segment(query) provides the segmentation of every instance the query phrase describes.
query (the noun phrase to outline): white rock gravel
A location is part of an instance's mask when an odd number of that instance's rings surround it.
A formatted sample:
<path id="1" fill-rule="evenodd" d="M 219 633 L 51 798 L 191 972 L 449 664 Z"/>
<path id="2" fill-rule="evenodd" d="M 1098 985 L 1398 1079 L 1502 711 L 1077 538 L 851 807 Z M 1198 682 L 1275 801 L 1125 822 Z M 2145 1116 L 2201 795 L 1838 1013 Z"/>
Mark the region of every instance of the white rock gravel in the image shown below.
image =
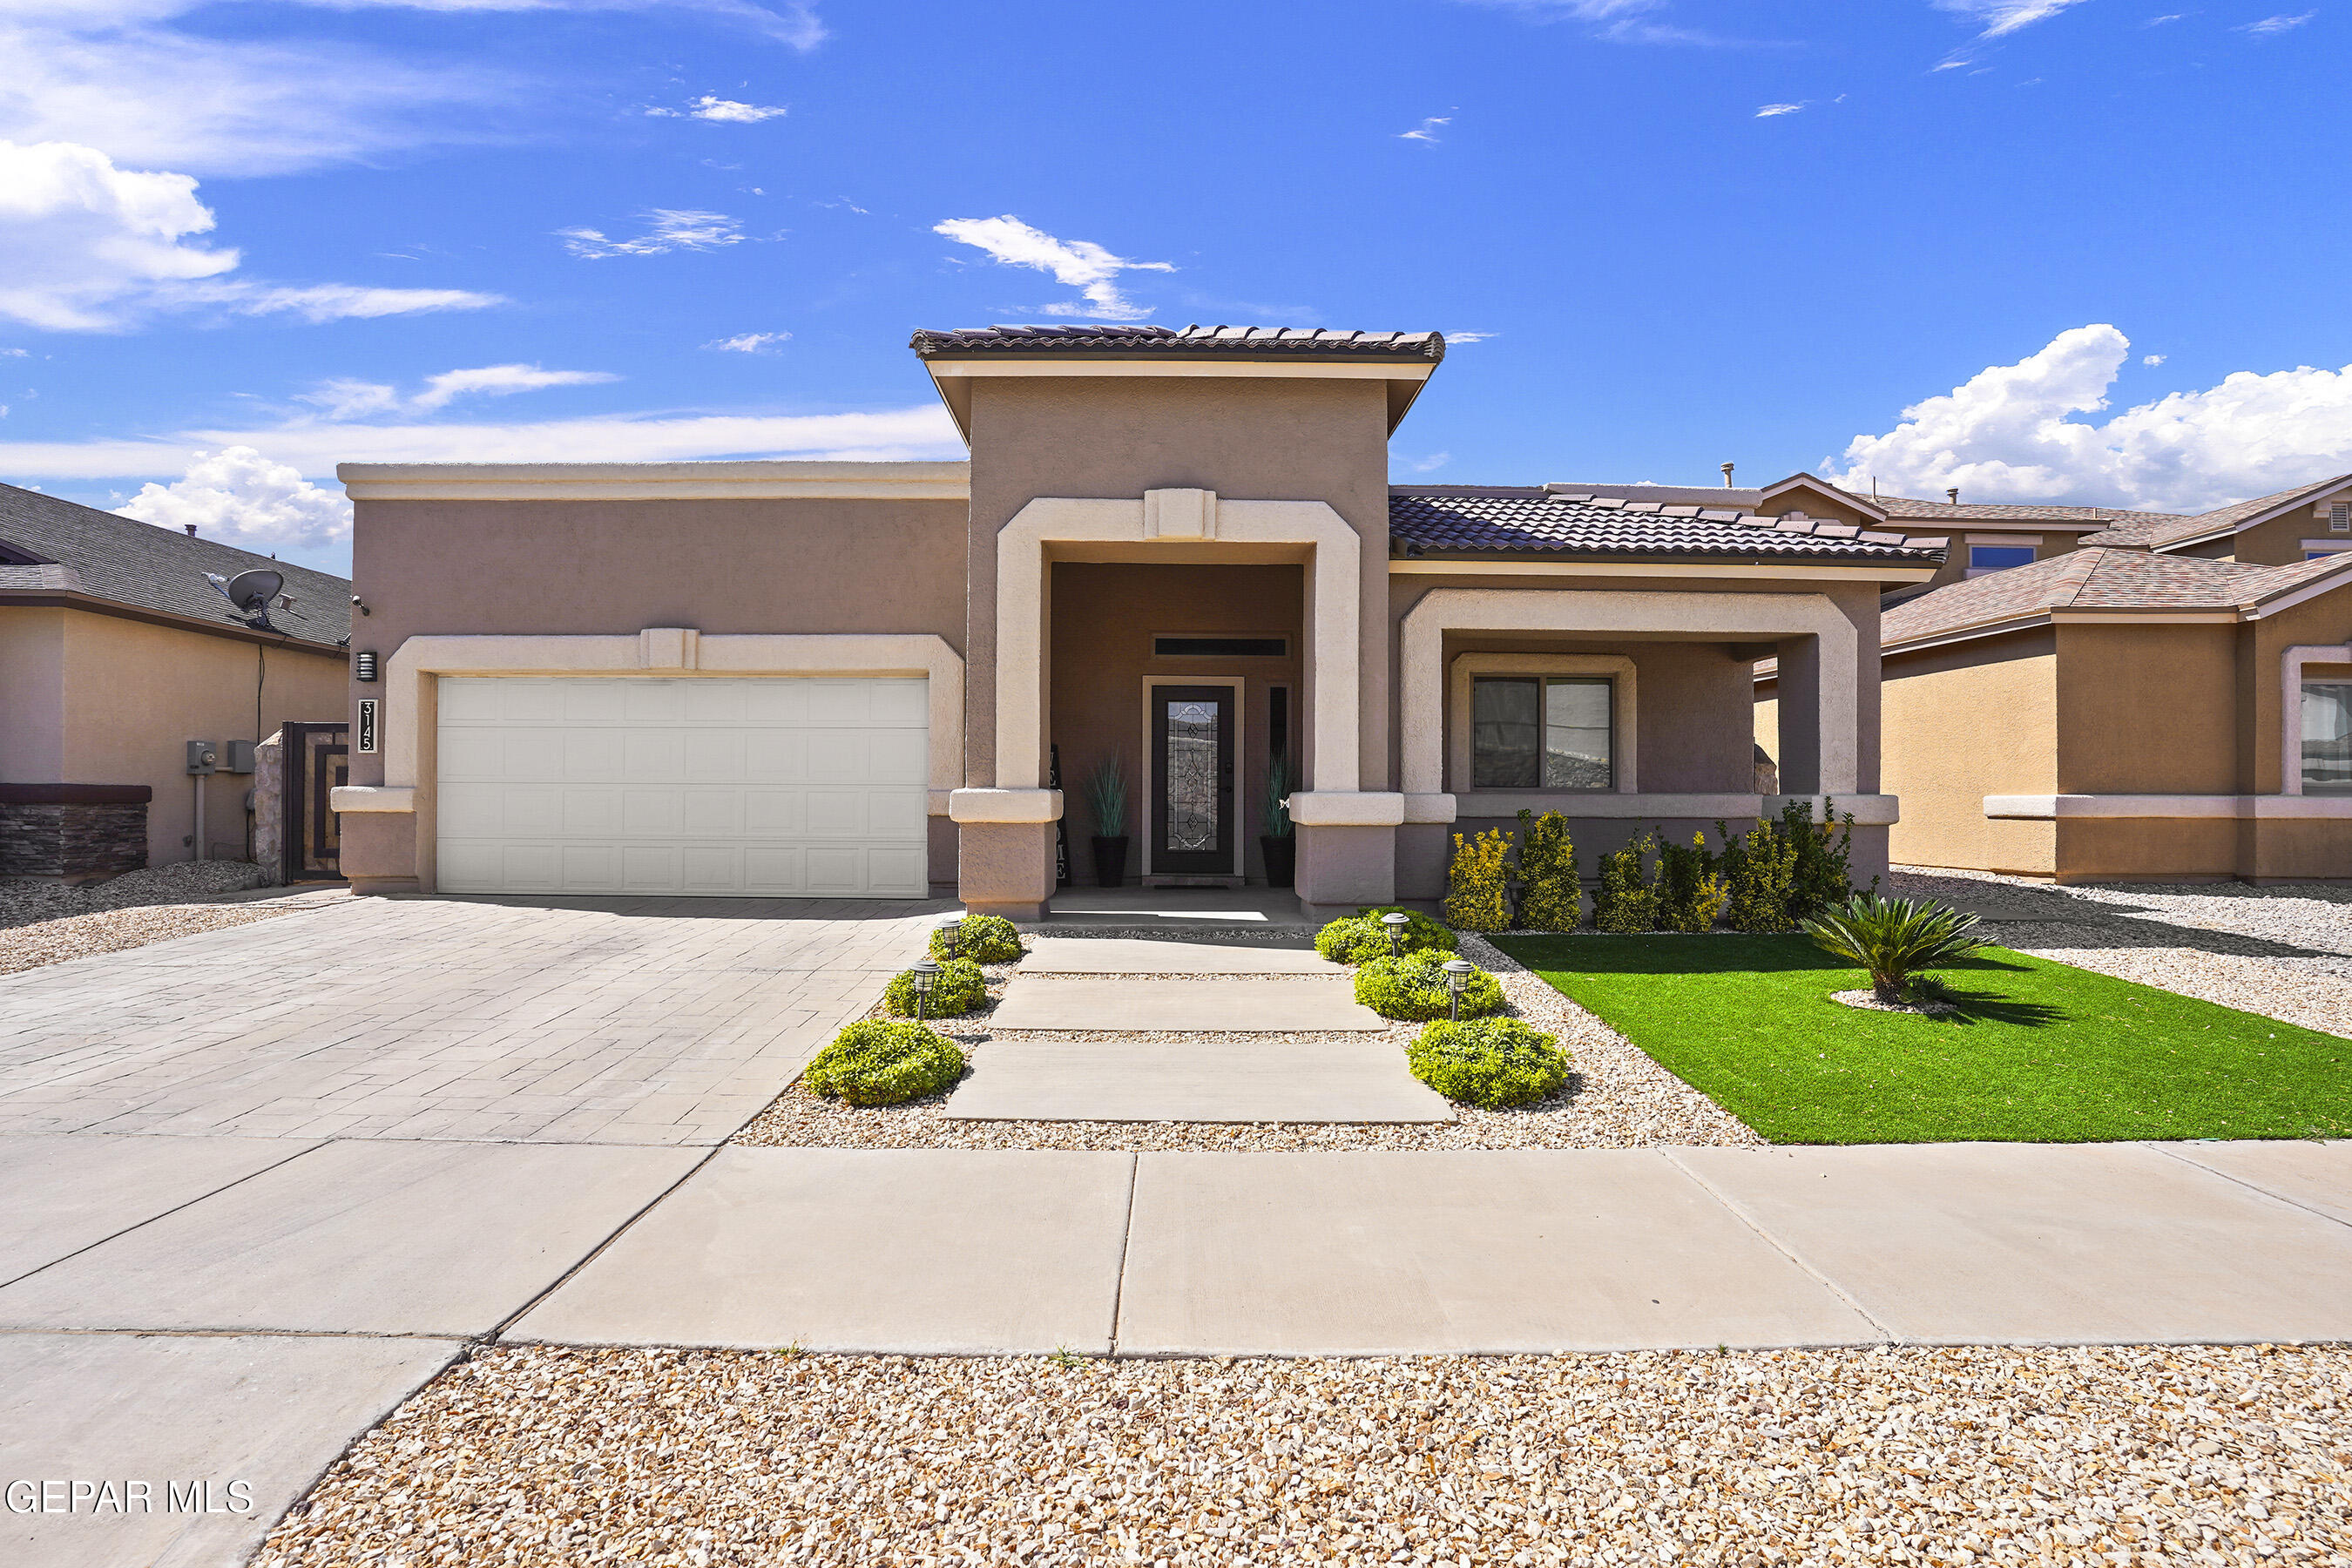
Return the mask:
<path id="1" fill-rule="evenodd" d="M 256 1568 L 750 1564 L 2295 1564 L 2352 1563 L 2352 1351 L 2337 1348 L 1944 1349 L 1339 1361 L 823 1358 L 785 1353 L 499 1347 L 457 1364 L 364 1437 L 277 1527 L 252 1562 Z"/>
<path id="2" fill-rule="evenodd" d="M 1570 1084 L 1561 1093 L 1528 1106 L 1500 1111 L 1459 1105 L 1454 1122 L 1433 1125 L 1257 1123 L 966 1121 L 946 1116 L 947 1093 L 891 1107 L 856 1108 L 821 1098 L 795 1083 L 735 1138 L 736 1142 L 771 1146 L 1251 1152 L 1386 1149 L 1591 1148 L 1695 1144 L 1762 1147 L 1758 1134 L 1483 939 L 1465 933 L 1461 953 L 1496 974 L 1506 996 L 1506 1012 L 1558 1037 L 1575 1062 Z M 1051 1031 L 1054 1038 L 1131 1041 L 1140 1047 L 1164 1047 L 1201 1039 L 1261 1041 L 1272 1048 L 1286 1041 L 1385 1039 L 1402 1053 L 1420 1031 L 1420 1024 L 1398 1024 L 1381 1034 L 1187 1034 L 1168 1032 Z M 934 1025 L 977 1061 L 989 1047 L 985 1011 Z M 1013 970 L 991 968 L 991 996 L 999 996 Z"/>
<path id="3" fill-rule="evenodd" d="M 1891 879 L 1895 892 L 1983 904 L 2003 915 L 1979 928 L 1983 939 L 2018 951 L 2326 1033 L 2352 1037 L 2352 888 L 2315 885 L 2254 888 L 2233 884 L 2064 886 L 1970 871 L 1898 868 Z"/>
<path id="4" fill-rule="evenodd" d="M 136 871 L 100 883 L 74 887 L 37 879 L 0 879 L 0 973 L 13 973 L 100 953 L 122 951 L 183 936 L 274 918 L 290 909 L 215 901 L 269 884 L 268 873 L 249 861 L 179 862 Z"/>

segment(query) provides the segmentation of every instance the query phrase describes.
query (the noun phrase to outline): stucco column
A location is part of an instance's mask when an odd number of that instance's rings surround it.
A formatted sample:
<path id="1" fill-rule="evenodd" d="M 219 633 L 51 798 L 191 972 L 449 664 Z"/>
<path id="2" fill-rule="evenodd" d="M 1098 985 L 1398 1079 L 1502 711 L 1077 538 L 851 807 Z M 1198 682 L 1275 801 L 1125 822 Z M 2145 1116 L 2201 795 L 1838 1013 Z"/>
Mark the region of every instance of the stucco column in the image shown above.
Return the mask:
<path id="1" fill-rule="evenodd" d="M 1822 689 L 1823 675 L 1820 639 L 1811 636 L 1782 639 L 1777 646 L 1780 752 L 1778 761 L 1781 791 L 1788 795 L 1816 795 L 1824 789 L 1822 763 Z"/>
<path id="2" fill-rule="evenodd" d="M 1349 913 L 1365 905 L 1393 902 L 1396 884 L 1396 831 L 1404 820 L 1405 796 L 1395 793 L 1360 792 L 1353 793 L 1303 793 L 1290 796 L 1290 810 L 1298 844 L 1296 891 L 1303 906 L 1318 919 Z"/>

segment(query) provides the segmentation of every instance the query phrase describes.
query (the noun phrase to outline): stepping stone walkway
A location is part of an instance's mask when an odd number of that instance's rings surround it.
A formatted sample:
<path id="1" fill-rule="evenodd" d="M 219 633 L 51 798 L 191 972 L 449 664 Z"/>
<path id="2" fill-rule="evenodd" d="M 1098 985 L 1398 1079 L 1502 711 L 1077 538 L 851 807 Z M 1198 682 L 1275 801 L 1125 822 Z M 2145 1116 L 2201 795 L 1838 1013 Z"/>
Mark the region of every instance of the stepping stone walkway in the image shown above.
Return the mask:
<path id="1" fill-rule="evenodd" d="M 1319 958 L 1304 941 L 1260 943 L 1039 937 L 989 1020 L 992 1038 L 946 1106 L 945 1115 L 962 1120 L 1359 1123 L 1446 1122 L 1455 1119 L 1451 1104 L 1412 1077 L 1384 1018 L 1355 1002 L 1349 972 Z M 1055 1038 L 1055 1032 L 1082 1032 L 1096 1038 Z"/>

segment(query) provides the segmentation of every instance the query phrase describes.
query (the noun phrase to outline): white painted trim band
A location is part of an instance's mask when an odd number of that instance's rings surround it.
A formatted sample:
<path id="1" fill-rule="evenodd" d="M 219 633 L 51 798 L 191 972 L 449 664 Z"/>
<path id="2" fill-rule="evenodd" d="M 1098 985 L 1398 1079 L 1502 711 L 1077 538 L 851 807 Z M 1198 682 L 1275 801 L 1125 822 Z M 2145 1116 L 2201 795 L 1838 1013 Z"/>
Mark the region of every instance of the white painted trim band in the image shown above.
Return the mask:
<path id="1" fill-rule="evenodd" d="M 2352 819 L 2352 796 L 2310 796 L 2296 795 L 1990 795 L 1984 797 L 1984 814 L 1989 818 L 2040 820 L 2086 819 L 2237 820 L 2260 819 Z"/>
<path id="2" fill-rule="evenodd" d="M 405 814 L 414 812 L 415 792 L 413 788 L 345 785 L 333 787 L 330 792 L 331 809 L 338 813 L 370 813 Z"/>
<path id="3" fill-rule="evenodd" d="M 1046 789 L 961 788 L 950 792 L 947 815 L 958 824 L 1035 824 L 1060 820 L 1064 811 L 1064 792 Z"/>
<path id="4" fill-rule="evenodd" d="M 1384 792 L 1298 792 L 1289 796 L 1286 806 L 1294 824 L 1300 826 L 1397 826 L 1406 820 L 1406 795 Z"/>

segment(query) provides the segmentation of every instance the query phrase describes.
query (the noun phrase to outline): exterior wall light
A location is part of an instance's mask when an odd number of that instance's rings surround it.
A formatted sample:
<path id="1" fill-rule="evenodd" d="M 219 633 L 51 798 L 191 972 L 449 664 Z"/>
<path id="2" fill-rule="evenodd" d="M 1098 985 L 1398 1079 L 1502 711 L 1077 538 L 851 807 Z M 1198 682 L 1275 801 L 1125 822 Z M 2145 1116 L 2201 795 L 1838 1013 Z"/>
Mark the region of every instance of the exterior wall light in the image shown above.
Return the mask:
<path id="1" fill-rule="evenodd" d="M 927 998 L 942 967 L 927 957 L 917 962 L 911 968 L 912 984 L 916 998 L 916 1021 L 920 1024 L 924 1019 Z"/>
<path id="2" fill-rule="evenodd" d="M 1468 977 L 1475 970 L 1475 966 L 1465 960 L 1455 958 L 1441 965 L 1445 977 L 1449 996 L 1449 1021 L 1458 1021 L 1460 1000 Z"/>
<path id="3" fill-rule="evenodd" d="M 354 679 L 361 682 L 376 682 L 379 679 L 379 657 L 377 651 L 356 651 L 352 657 L 352 668 Z"/>
<path id="4" fill-rule="evenodd" d="M 1410 917 L 1402 911 L 1392 911 L 1380 917 L 1381 922 L 1386 930 L 1391 948 L 1391 958 L 1401 957 L 1401 939 L 1410 921 Z"/>

